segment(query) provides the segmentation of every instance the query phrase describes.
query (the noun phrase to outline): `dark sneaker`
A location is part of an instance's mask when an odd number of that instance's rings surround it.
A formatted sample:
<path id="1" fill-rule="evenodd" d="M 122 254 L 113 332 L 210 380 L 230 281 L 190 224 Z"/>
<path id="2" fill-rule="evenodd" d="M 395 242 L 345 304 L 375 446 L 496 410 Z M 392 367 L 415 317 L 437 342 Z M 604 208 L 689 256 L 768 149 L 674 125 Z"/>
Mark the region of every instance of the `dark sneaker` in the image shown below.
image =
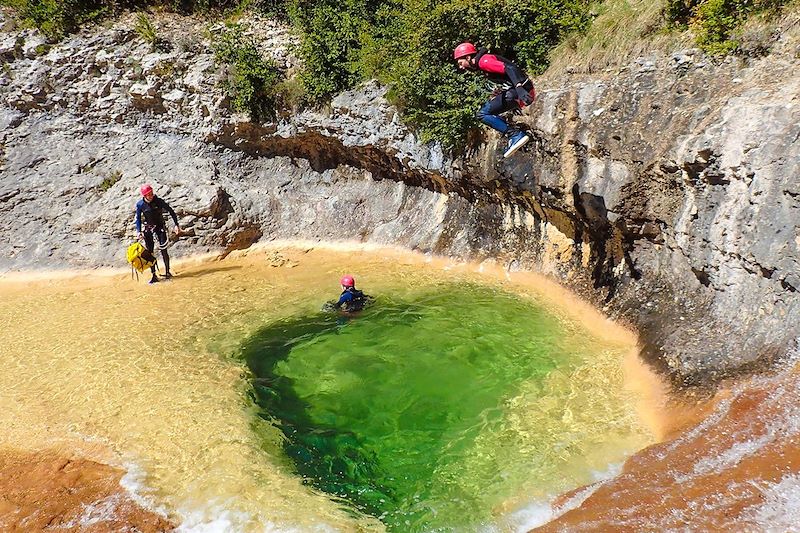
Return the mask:
<path id="1" fill-rule="evenodd" d="M 164 278 L 168 280 L 171 279 L 172 279 L 173 275 L 169 272 L 166 272 L 164 276 Z"/>
<path id="2" fill-rule="evenodd" d="M 514 153 L 523 146 L 530 140 L 529 136 L 521 131 L 514 134 L 510 137 L 508 147 L 504 154 L 504 157 L 508 157 Z"/>
<path id="3" fill-rule="evenodd" d="M 157 283 L 159 281 L 158 277 L 154 274 L 151 279 L 148 283 L 151 284 Z"/>

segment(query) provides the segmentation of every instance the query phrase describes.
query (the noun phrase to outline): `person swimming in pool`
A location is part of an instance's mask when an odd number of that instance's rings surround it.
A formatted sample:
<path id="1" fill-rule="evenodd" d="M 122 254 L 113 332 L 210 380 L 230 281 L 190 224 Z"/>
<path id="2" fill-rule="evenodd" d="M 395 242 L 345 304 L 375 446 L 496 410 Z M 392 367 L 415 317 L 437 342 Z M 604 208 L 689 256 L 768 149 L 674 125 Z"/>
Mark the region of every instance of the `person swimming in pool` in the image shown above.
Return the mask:
<path id="1" fill-rule="evenodd" d="M 361 311 L 373 299 L 355 287 L 355 278 L 350 275 L 346 275 L 341 278 L 340 283 L 342 288 L 342 292 L 337 302 L 328 302 L 324 308 L 332 310 L 338 310 L 350 313 Z"/>

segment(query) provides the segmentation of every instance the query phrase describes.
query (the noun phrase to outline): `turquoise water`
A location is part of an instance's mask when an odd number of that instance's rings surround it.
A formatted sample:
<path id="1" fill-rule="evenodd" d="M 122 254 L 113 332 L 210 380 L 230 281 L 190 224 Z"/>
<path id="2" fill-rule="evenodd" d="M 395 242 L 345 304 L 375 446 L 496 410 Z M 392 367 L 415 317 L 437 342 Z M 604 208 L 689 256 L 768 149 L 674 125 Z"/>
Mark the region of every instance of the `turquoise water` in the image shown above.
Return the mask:
<path id="1" fill-rule="evenodd" d="M 572 427 L 556 432 L 550 421 L 519 423 L 520 394 L 541 411 L 551 410 L 561 417 L 564 412 L 547 404 L 554 375 L 569 375 L 587 358 L 587 346 L 575 332 L 565 333 L 565 324 L 532 301 L 497 290 L 466 284 L 454 284 L 401 302 L 378 295 L 376 303 L 355 318 L 323 313 L 291 318 L 268 324 L 245 342 L 241 351 L 253 374 L 253 396 L 262 417 L 277 426 L 285 436 L 284 451 L 304 481 L 344 501 L 354 511 L 377 516 L 392 531 L 471 530 L 491 521 L 496 507 L 519 492 L 538 470 L 556 477 L 563 457 L 586 452 L 579 445 L 586 431 Z"/>

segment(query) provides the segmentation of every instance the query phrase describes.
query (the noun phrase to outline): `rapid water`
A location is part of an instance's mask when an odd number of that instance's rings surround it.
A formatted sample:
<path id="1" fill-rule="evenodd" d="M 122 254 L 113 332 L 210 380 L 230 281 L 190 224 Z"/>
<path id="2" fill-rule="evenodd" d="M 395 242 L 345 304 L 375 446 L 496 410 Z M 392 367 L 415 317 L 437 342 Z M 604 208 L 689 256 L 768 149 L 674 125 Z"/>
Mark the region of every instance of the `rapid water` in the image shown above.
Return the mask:
<path id="1" fill-rule="evenodd" d="M 627 462 L 624 474 L 559 498 L 548 512 L 557 519 L 534 530 L 538 532 L 591 531 L 650 531 L 757 532 L 784 533 L 800 531 L 800 364 L 800 353 L 796 349 L 787 354 L 783 369 L 771 375 L 755 376 L 719 392 L 715 400 L 704 408 L 699 421 L 682 428 L 670 439 L 639 452 Z"/>
<path id="2" fill-rule="evenodd" d="M 54 449 L 90 456 L 128 469 L 125 483 L 149 506 L 169 514 L 187 530 L 263 531 L 322 530 L 467 531 L 524 530 L 528 506 L 594 480 L 655 439 L 636 411 L 639 396 L 625 385 L 623 363 L 633 350 L 633 337 L 538 277 L 501 274 L 390 251 L 340 251 L 307 249 L 256 252 L 219 262 L 182 266 L 175 281 L 151 287 L 122 275 L 2 283 L 0 313 L 8 324 L 0 333 L 4 371 L 0 378 L 1 444 L 23 450 Z M 338 295 L 338 279 L 344 272 L 356 275 L 360 288 L 378 297 L 375 305 L 353 320 L 319 313 L 321 303 Z"/>

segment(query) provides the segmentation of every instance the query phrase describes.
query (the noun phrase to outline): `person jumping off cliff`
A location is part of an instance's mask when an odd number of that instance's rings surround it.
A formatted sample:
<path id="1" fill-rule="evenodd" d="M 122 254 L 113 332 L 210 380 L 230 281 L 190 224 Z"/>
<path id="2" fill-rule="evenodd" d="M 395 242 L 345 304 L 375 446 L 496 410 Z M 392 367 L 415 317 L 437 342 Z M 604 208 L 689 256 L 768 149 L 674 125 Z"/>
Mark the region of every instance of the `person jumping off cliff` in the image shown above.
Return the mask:
<path id="1" fill-rule="evenodd" d="M 471 42 L 463 42 L 456 47 L 453 55 L 461 71 L 477 71 L 487 76 L 496 87 L 491 97 L 479 110 L 477 116 L 483 123 L 509 138 L 504 157 L 508 157 L 528 142 L 530 138 L 527 134 L 510 125 L 500 115 L 505 112 L 520 109 L 533 103 L 535 96 L 534 84 L 523 71 L 508 59 L 489 53 L 486 48 L 477 49 Z"/>
<path id="2" fill-rule="evenodd" d="M 149 184 L 145 184 L 140 187 L 142 198 L 136 203 L 135 226 L 139 239 L 144 240 L 146 249 L 152 254 L 154 250 L 155 241 L 154 236 L 158 239 L 159 246 L 165 266 L 165 279 L 173 278 L 170 270 L 169 255 L 167 251 L 168 243 L 164 211 L 169 213 L 175 225 L 174 231 L 176 235 L 180 234 L 180 228 L 176 213 L 168 203 L 154 194 L 153 187 Z M 151 268 L 152 278 L 148 283 L 152 284 L 159 281 L 156 273 L 155 264 Z"/>

